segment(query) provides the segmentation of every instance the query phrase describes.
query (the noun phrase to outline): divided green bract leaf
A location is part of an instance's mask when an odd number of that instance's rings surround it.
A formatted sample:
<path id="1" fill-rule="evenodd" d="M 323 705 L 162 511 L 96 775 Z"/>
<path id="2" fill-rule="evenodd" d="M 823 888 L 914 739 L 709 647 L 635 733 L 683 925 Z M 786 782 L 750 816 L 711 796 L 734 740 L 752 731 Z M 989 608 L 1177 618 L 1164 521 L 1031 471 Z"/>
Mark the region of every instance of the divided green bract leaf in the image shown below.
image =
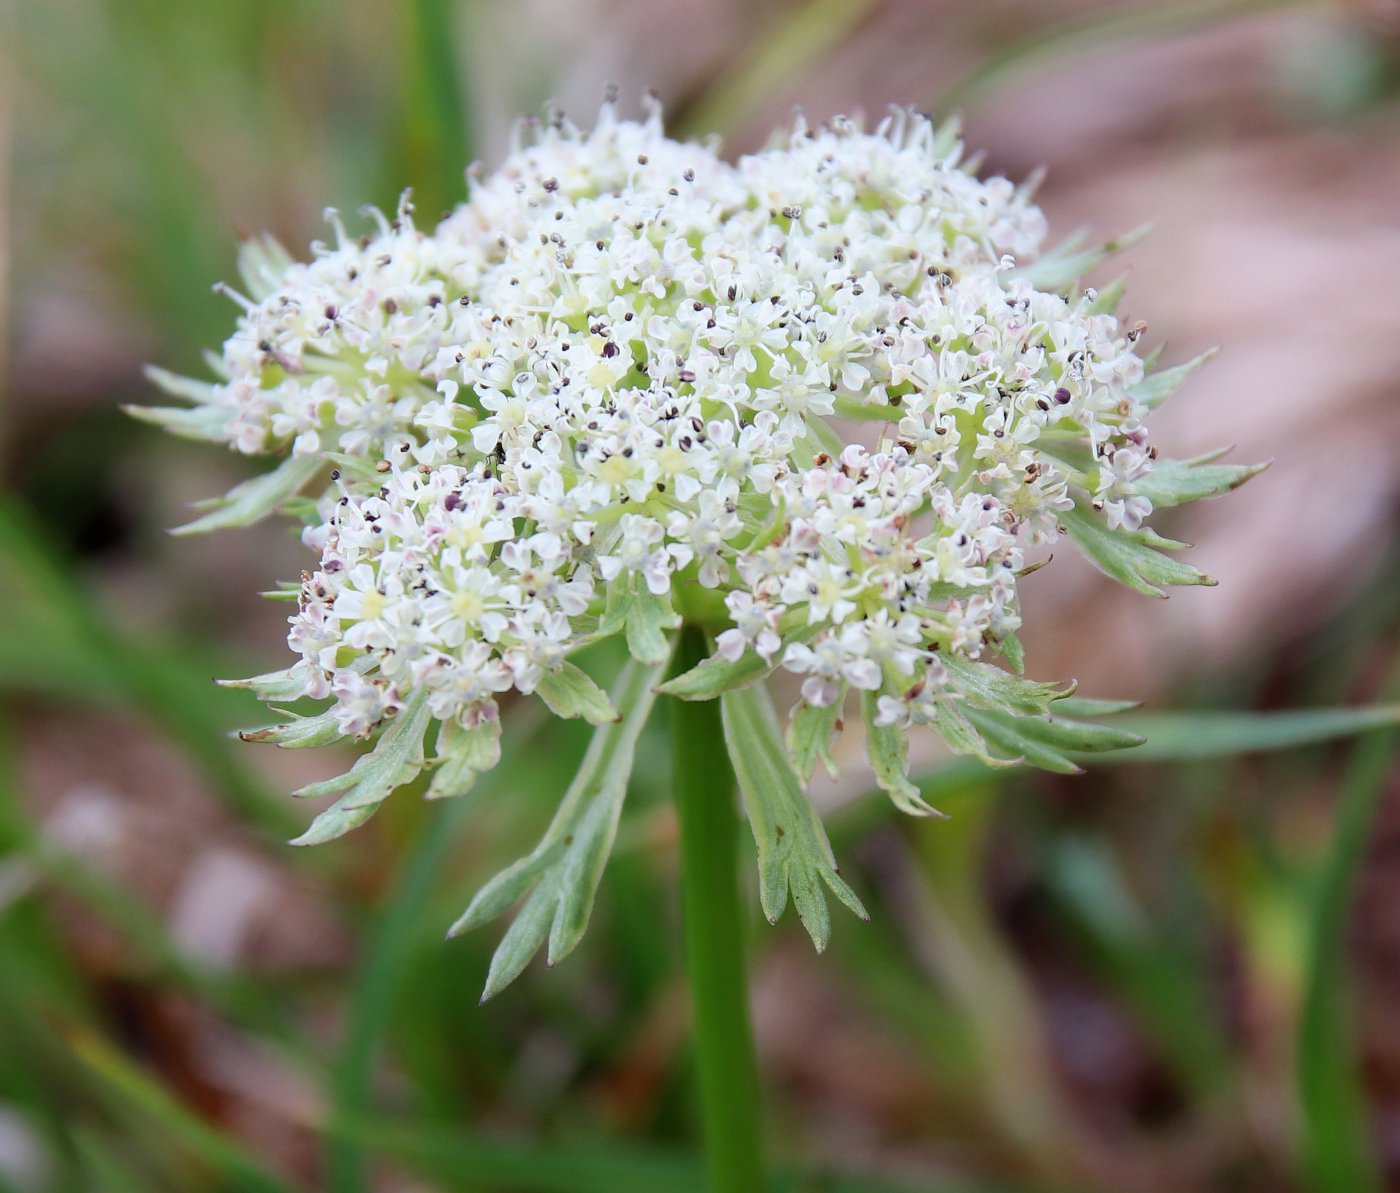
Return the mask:
<path id="1" fill-rule="evenodd" d="M 909 778 L 909 752 L 907 735 L 901 727 L 879 724 L 877 717 L 877 700 L 875 692 L 863 691 L 861 695 L 861 707 L 865 726 L 867 754 L 878 784 L 891 798 L 896 807 L 907 814 L 917 816 L 936 816 L 942 814 L 924 800 L 918 788 Z"/>
<path id="2" fill-rule="evenodd" d="M 967 709 L 967 716 L 989 744 L 1010 757 L 1016 757 L 1030 765 L 1064 774 L 1080 773 L 1082 769 L 1070 755 L 1074 753 L 1096 753 L 1130 748 L 1141 744 L 1144 738 L 1131 732 L 1056 715 L 1041 716 L 1023 715 L 984 709 Z"/>
<path id="3" fill-rule="evenodd" d="M 1067 686 L 1052 682 L 1031 681 L 1009 673 L 993 665 L 951 654 L 943 653 L 938 656 L 949 677 L 949 681 L 973 706 L 1016 713 L 1037 714 L 1046 712 L 1052 703 L 1070 695 L 1075 688 L 1072 683 Z"/>
<path id="4" fill-rule="evenodd" d="M 1212 348 L 1189 361 L 1174 367 L 1150 373 L 1128 392 L 1149 410 L 1156 409 L 1181 387 L 1191 375 L 1216 355 L 1218 349 Z"/>
<path id="5" fill-rule="evenodd" d="M 242 731 L 238 735 L 244 742 L 273 744 L 285 748 L 302 748 L 323 746 L 341 739 L 345 736 L 332 709 L 314 716 L 306 717 L 293 715 L 290 721 L 261 729 Z"/>
<path id="6" fill-rule="evenodd" d="M 304 659 L 286 670 L 266 673 L 244 679 L 215 681 L 222 687 L 251 691 L 259 700 L 269 703 L 274 703 L 299 699 L 305 695 L 308 681 L 311 677 L 311 667 Z"/>
<path id="7" fill-rule="evenodd" d="M 605 692 L 582 669 L 565 660 L 558 669 L 545 672 L 535 690 L 553 713 L 564 718 L 578 717 L 596 725 L 618 720 L 619 714 L 609 701 Z"/>
<path id="8" fill-rule="evenodd" d="M 247 480 L 236 486 L 225 496 L 207 503 L 211 512 L 171 532 L 180 535 L 202 533 L 217 529 L 250 525 L 267 515 L 303 488 L 323 467 L 321 459 L 315 456 L 290 456 L 272 471 Z"/>
<path id="9" fill-rule="evenodd" d="M 498 719 L 493 719 L 469 729 L 452 722 L 443 724 L 439 732 L 433 764 L 435 769 L 426 798 L 435 799 L 462 796 L 471 790 L 479 776 L 495 768 L 501 757 L 501 727 Z"/>
<path id="10" fill-rule="evenodd" d="M 791 717 L 787 738 L 787 744 L 792 763 L 802 784 L 808 783 L 819 760 L 833 778 L 837 776 L 838 769 L 831 752 L 840 722 L 841 707 L 839 701 L 824 707 L 800 703 Z"/>
<path id="11" fill-rule="evenodd" d="M 676 629 L 682 621 L 672 606 L 669 594 L 659 596 L 650 592 L 642 575 L 636 572 L 627 572 L 620 576 L 609 586 L 605 611 L 600 636 L 624 631 L 630 656 L 644 663 L 654 664 L 670 658 L 672 644 L 666 631 Z"/>
<path id="12" fill-rule="evenodd" d="M 761 684 L 726 692 L 720 699 L 725 737 L 757 848 L 761 906 L 769 922 L 777 922 L 791 895 L 800 919 L 820 952 L 825 949 L 830 933 L 830 917 L 822 885 L 864 920 L 869 918 L 856 895 L 838 873 L 826 833 L 789 760 L 771 699 Z"/>
<path id="13" fill-rule="evenodd" d="M 341 776 L 306 786 L 294 793 L 298 797 L 314 798 L 339 792 L 344 793 L 337 802 L 317 816 L 308 829 L 290 843 L 301 846 L 319 844 L 333 839 L 366 821 L 395 789 L 412 780 L 424 767 L 424 737 L 431 717 L 427 689 L 418 692 L 388 726 L 370 752 L 359 758 L 349 772 Z"/>
<path id="14" fill-rule="evenodd" d="M 1150 473 L 1134 484 L 1138 492 L 1149 499 L 1155 508 L 1168 508 L 1223 495 L 1238 487 L 1268 467 L 1268 463 L 1256 465 L 1232 465 L 1211 463 L 1223 452 L 1216 452 L 1186 460 L 1158 459 Z"/>
<path id="15" fill-rule="evenodd" d="M 181 407 L 144 407 L 127 405 L 122 407 L 124 412 L 139 420 L 156 426 L 177 437 L 203 441 L 217 440 L 228 420 L 227 412 L 220 408 L 209 406 Z"/>
<path id="16" fill-rule="evenodd" d="M 1076 247 L 1083 239 L 1083 233 L 1077 233 L 1053 250 L 1028 266 L 1016 269 L 1013 275 L 1028 281 L 1039 290 L 1064 291 L 1108 258 L 1128 248 L 1142 240 L 1150 229 L 1145 225 L 1091 248 L 1081 250 Z"/>
<path id="17" fill-rule="evenodd" d="M 529 895 L 492 957 L 483 998 L 492 997 L 517 977 L 548 939 L 547 963 L 555 964 L 575 948 L 587 925 L 602 872 L 613 845 L 631 771 L 636 743 L 656 698 L 655 688 L 669 661 L 669 656 L 649 665 L 630 659 L 613 688 L 612 702 L 622 713 L 622 718 L 597 727 L 579 770 L 549 827 L 535 850 L 495 876 L 480 890 L 448 933 L 453 937 L 496 918 L 521 898 Z"/>
<path id="18" fill-rule="evenodd" d="M 713 655 L 660 687 L 659 693 L 687 700 L 700 701 L 711 699 L 730 691 L 758 682 L 772 672 L 776 665 L 750 649 L 735 662 L 718 655 Z"/>
<path id="19" fill-rule="evenodd" d="M 1159 548 L 1177 549 L 1185 545 L 1167 540 L 1147 529 L 1110 531 L 1093 515 L 1077 507 L 1061 513 L 1061 520 L 1071 538 L 1090 561 L 1106 575 L 1145 595 L 1165 596 L 1161 586 L 1214 585 L 1215 580 L 1191 566 L 1163 554 Z"/>
<path id="20" fill-rule="evenodd" d="M 772 673 L 777 666 L 777 654 L 771 662 L 749 647 L 738 660 L 731 661 L 716 653 L 678 676 L 674 677 L 661 686 L 660 693 L 686 700 L 707 700 L 757 682 Z M 785 636 L 784 643 L 809 641 L 815 635 L 816 627 L 804 627 Z"/>

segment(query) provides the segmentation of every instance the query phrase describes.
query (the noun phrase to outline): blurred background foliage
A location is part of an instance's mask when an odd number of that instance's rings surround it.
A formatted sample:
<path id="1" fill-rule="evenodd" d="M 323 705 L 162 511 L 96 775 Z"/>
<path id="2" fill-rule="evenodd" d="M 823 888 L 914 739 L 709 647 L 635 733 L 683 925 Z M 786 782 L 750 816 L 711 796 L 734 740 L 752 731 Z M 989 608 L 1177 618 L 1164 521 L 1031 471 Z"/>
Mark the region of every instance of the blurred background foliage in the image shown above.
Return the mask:
<path id="1" fill-rule="evenodd" d="M 1160 421 L 1181 454 L 1227 442 L 1276 466 L 1231 501 L 1174 524 L 1222 587 L 1153 605 L 1066 561 L 1027 590 L 1031 671 L 1080 675 L 1085 693 L 1195 709 L 1192 719 L 1156 722 L 1152 755 L 1075 778 L 995 774 L 925 758 L 926 788 L 951 821 L 899 821 L 856 780 L 819 791 L 837 850 L 875 921 L 844 924 L 820 959 L 793 925 L 752 924 L 757 1033 L 783 1190 L 1376 1190 L 1400 1186 L 1400 787 L 1387 730 L 1337 745 L 1318 721 L 1233 719 L 1212 709 L 1272 711 L 1397 699 L 1397 268 L 1400 264 L 1400 12 L 1390 3 L 796 0 L 760 6 L 731 0 L 0 0 L 0 457 L 0 1188 L 28 1191 L 698 1191 L 663 725 L 653 726 L 586 945 L 554 973 L 533 970 L 502 998 L 476 1008 L 492 938 L 440 939 L 479 881 L 533 843 L 584 746 L 576 727 L 515 714 L 504 765 L 470 802 L 431 808 L 405 797 L 337 846 L 295 855 L 282 844 L 309 815 L 281 794 L 337 763 L 231 743 L 227 730 L 261 722 L 249 700 L 208 681 L 280 667 L 283 612 L 251 595 L 301 571 L 304 550 L 278 525 L 174 543 L 162 531 L 241 475 L 235 458 L 173 442 L 119 416 L 118 403 L 147 397 L 142 361 L 187 369 L 228 330 L 233 310 L 208 285 L 231 274 L 239 231 L 267 228 L 295 247 L 322 233 L 322 206 L 388 205 L 410 184 L 424 212 L 458 201 L 468 158 L 499 159 L 513 117 L 554 96 L 586 122 L 606 82 L 661 91 L 674 127 L 750 148 L 799 101 L 813 117 L 900 101 L 960 108 L 990 167 L 1019 177 L 1045 162 L 1051 226 L 1116 231 L 1156 218 L 1156 233 L 1128 254 L 1131 305 L 1176 360 L 1217 341 L 1227 349 Z M 1219 758 L 1221 738 L 1261 749 Z"/>

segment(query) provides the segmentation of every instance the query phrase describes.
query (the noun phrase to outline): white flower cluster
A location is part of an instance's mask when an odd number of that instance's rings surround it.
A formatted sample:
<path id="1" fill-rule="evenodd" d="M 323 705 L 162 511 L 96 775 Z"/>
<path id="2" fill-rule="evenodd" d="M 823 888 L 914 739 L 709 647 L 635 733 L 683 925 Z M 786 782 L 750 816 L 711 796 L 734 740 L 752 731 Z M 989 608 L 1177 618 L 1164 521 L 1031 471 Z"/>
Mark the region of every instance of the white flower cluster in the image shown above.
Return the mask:
<path id="1" fill-rule="evenodd" d="M 872 133 L 849 121 L 795 128 L 782 144 L 727 164 L 710 147 L 667 139 L 655 110 L 644 123 L 618 120 L 610 103 L 586 134 L 557 116 L 524 128 L 521 146 L 431 233 L 416 228 L 409 204 L 357 239 L 332 215 L 337 240 L 303 265 L 261 242 L 246 257 L 249 296 L 214 385 L 167 379 L 196 409 L 153 413 L 179 431 L 305 462 L 289 488 L 332 476 L 307 537 L 322 559 L 304 582 L 290 637 L 304 694 L 332 698 L 339 732 L 365 738 L 424 691 L 433 717 L 466 730 L 494 720 L 500 692 L 533 692 L 580 645 L 644 615 L 661 625 L 703 619 L 717 634 L 717 660 L 754 659 L 798 673 L 806 706 L 833 709 L 851 688 L 871 695 L 877 727 L 949 726 L 947 706 L 969 696 L 945 663 L 999 653 L 1016 665 L 1022 546 L 1053 543 L 1073 514 L 1085 527 L 1075 540 L 1106 569 L 1146 575 L 1135 554 L 1166 543 L 1140 527 L 1152 508 L 1143 363 L 1104 300 L 1047 283 L 1033 271 L 1045 225 L 1027 190 L 965 169 L 954 130 L 897 110 Z M 976 732 L 949 736 L 956 748 L 988 748 Z"/>

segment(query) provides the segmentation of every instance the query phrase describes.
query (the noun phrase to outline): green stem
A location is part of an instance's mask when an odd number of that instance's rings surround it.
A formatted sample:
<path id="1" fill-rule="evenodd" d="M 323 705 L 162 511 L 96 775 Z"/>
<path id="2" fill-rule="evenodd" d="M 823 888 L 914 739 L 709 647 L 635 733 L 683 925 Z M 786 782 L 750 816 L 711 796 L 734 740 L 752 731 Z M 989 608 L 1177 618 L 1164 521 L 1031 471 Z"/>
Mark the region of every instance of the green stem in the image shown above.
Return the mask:
<path id="1" fill-rule="evenodd" d="M 759 1085 L 749 1010 L 744 955 L 745 920 L 738 871 L 739 820 L 734 797 L 735 779 L 726 753 L 718 701 L 692 702 L 674 700 L 671 704 L 675 797 L 679 816 L 685 958 L 693 1005 L 693 1033 L 705 1147 L 712 1193 L 760 1193 L 765 1184 L 761 1142 Z M 702 630 L 684 628 L 676 662 L 677 673 L 687 670 L 709 654 Z"/>

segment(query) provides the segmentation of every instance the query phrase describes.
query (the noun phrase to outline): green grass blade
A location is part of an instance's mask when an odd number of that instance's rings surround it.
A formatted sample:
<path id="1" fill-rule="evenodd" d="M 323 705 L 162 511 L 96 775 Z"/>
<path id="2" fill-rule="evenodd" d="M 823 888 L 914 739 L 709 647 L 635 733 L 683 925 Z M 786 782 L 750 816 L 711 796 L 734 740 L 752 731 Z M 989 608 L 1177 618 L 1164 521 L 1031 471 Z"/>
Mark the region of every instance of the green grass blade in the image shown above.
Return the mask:
<path id="1" fill-rule="evenodd" d="M 1359 707 L 1271 712 L 1219 712 L 1136 714 L 1115 716 L 1113 727 L 1143 737 L 1142 744 L 1104 754 L 1074 753 L 1073 757 L 1095 768 L 1151 762 L 1194 761 L 1292 749 L 1400 726 L 1400 703 Z M 958 759 L 914 776 L 924 798 L 935 803 L 943 791 L 959 790 L 976 780 L 989 789 L 1014 777 L 1024 768 L 993 768 L 973 759 Z"/>
<path id="2" fill-rule="evenodd" d="M 405 141 L 409 158 L 409 177 L 415 181 L 416 196 L 422 208 L 425 225 L 434 222 L 442 211 L 465 198 L 465 168 L 472 155 L 466 96 L 459 71 L 458 0 L 413 0 L 411 15 L 410 65 L 405 73 L 411 87 Z"/>
<path id="3" fill-rule="evenodd" d="M 223 1177 L 223 1188 L 240 1193 L 297 1193 L 298 1187 L 265 1167 L 261 1162 L 247 1153 L 240 1144 L 193 1115 L 157 1082 L 100 1035 L 86 1028 L 71 1029 L 69 1037 L 74 1053 L 106 1089 L 111 1098 L 127 1112 L 133 1112 L 159 1129 L 171 1140 L 181 1144 Z"/>
<path id="4" fill-rule="evenodd" d="M 1368 1116 L 1350 1018 L 1346 925 L 1370 831 L 1390 777 L 1397 736 L 1393 731 L 1375 735 L 1358 746 L 1340 789 L 1333 840 L 1311 900 L 1304 996 L 1297 1042 L 1297 1080 L 1302 1114 L 1301 1155 L 1305 1179 L 1319 1193 L 1340 1189 L 1364 1193 L 1384 1188 L 1368 1129 Z M 1390 685 L 1391 695 L 1400 692 L 1400 672 Z"/>
<path id="5" fill-rule="evenodd" d="M 169 1186 L 153 1186 L 149 1173 L 133 1170 L 115 1145 L 96 1132 L 83 1126 L 79 1126 L 72 1131 L 74 1145 L 85 1172 L 104 1193 L 156 1193 L 156 1189 Z"/>
<path id="6" fill-rule="evenodd" d="M 1211 759 L 1253 752 L 1282 750 L 1306 746 L 1400 724 L 1400 703 L 1364 707 L 1268 712 L 1225 712 L 1130 714 L 1115 718 L 1114 726 L 1142 736 L 1146 741 L 1132 749 L 1098 759 L 1097 764 Z"/>
<path id="7" fill-rule="evenodd" d="M 676 1193 L 705 1193 L 707 1186 L 699 1159 L 686 1155 L 620 1145 L 545 1145 L 482 1137 L 461 1129 L 392 1124 L 379 1120 L 344 1120 L 327 1127 L 333 1135 L 354 1139 L 358 1145 L 408 1165 L 446 1189 L 471 1193 L 503 1186 L 526 1193 Z"/>
<path id="8" fill-rule="evenodd" d="M 439 877 L 450 846 L 475 800 L 463 800 L 444 806 L 442 815 L 429 817 L 402 863 L 400 874 L 369 937 L 362 960 L 352 982 L 343 1043 L 330 1079 L 329 1101 L 335 1116 L 349 1118 L 372 1111 L 371 1087 L 375 1059 L 395 1001 L 402 988 L 416 943 L 422 938 L 425 905 Z M 330 1137 L 327 1158 L 327 1186 L 342 1193 L 355 1193 L 368 1188 L 364 1166 L 365 1152 L 356 1136 L 338 1133 Z M 436 944 L 441 934 L 432 927 L 430 934 Z"/>
<path id="9" fill-rule="evenodd" d="M 933 103 L 934 110 L 943 113 L 969 110 L 1026 77 L 1052 67 L 1068 57 L 1104 52 L 1114 43 L 1152 43 L 1168 36 L 1189 33 L 1203 27 L 1279 8 L 1298 0 L 1191 0 L 1187 3 L 1142 5 L 1122 4 L 1077 20 L 1061 20 L 1012 43 L 987 58 L 959 82 L 939 96 Z"/>
<path id="10" fill-rule="evenodd" d="M 337 1135 L 353 1135 L 365 1146 L 414 1168 L 436 1183 L 446 1193 L 475 1193 L 503 1186 L 522 1193 L 706 1193 L 708 1188 L 701 1159 L 684 1152 L 631 1144 L 526 1143 L 485 1137 L 455 1128 L 370 1120 L 341 1120 L 326 1128 Z M 1024 1185 L 992 1184 L 908 1184 L 871 1177 L 845 1177 L 830 1173 L 796 1172 L 790 1169 L 774 1177 L 766 1187 L 773 1193 L 946 1193 L 1051 1193 Z"/>

